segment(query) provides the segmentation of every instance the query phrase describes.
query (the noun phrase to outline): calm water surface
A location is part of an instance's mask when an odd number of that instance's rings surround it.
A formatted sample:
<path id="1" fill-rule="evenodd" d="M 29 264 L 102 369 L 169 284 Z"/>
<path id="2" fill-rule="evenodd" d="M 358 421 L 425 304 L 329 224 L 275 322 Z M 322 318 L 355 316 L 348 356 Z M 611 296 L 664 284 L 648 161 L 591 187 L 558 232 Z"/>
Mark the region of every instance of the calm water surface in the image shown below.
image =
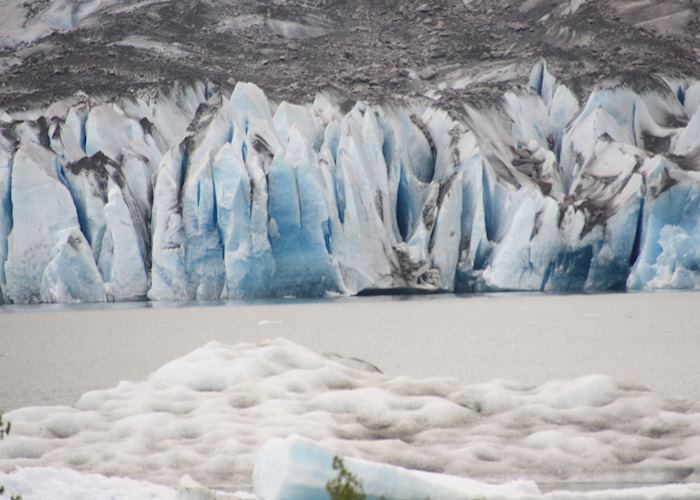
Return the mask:
<path id="1" fill-rule="evenodd" d="M 678 293 L 583 295 L 504 294 L 462 297 L 447 295 L 415 297 L 382 297 L 264 303 L 194 304 L 117 304 L 102 306 L 0 306 L 0 411 L 30 405 L 73 404 L 84 391 L 114 386 L 121 380 L 141 380 L 164 363 L 189 352 L 211 340 L 233 343 L 283 337 L 313 349 L 366 359 L 389 374 L 417 377 L 451 376 L 470 384 L 504 378 L 533 384 L 600 373 L 674 397 L 700 400 L 700 292 Z"/>

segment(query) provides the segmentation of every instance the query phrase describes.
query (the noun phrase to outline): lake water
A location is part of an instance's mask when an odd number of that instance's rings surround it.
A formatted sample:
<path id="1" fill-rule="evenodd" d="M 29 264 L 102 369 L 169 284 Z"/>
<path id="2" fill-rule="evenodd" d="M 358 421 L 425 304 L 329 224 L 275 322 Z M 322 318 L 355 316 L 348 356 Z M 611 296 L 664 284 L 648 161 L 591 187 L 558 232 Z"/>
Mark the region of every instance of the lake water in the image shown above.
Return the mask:
<path id="1" fill-rule="evenodd" d="M 470 384 L 504 378 L 534 384 L 598 373 L 629 383 L 641 384 L 660 394 L 700 400 L 700 292 L 674 293 L 586 295 L 498 294 L 479 296 L 366 297 L 329 300 L 214 304 L 117 304 L 98 306 L 0 306 L 0 411 L 31 405 L 73 404 L 84 391 L 114 386 L 121 380 L 141 380 L 156 368 L 213 340 L 232 344 L 282 337 L 321 352 L 332 352 L 369 361 L 389 374 L 417 377 L 451 376 Z"/>

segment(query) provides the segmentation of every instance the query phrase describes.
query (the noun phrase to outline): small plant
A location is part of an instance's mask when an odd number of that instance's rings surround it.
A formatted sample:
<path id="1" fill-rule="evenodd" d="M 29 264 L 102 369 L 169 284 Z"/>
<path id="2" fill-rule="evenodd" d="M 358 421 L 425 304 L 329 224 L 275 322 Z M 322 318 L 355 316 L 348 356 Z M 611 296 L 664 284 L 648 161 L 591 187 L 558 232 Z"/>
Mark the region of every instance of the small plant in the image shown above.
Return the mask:
<path id="1" fill-rule="evenodd" d="M 330 496 L 331 500 L 366 500 L 366 496 L 364 492 L 362 484 L 357 477 L 346 469 L 342 458 L 338 456 L 334 456 L 332 466 L 334 471 L 337 471 L 337 475 L 330 481 L 326 485 L 326 490 Z"/>
<path id="2" fill-rule="evenodd" d="M 5 423 L 3 420 L 2 416 L 2 412 L 0 412 L 0 440 L 9 435 L 11 430 L 11 423 L 9 422 Z"/>
<path id="3" fill-rule="evenodd" d="M 2 416 L 2 412 L 0 412 L 0 440 L 9 435 L 11 430 L 11 422 L 4 423 Z M 22 500 L 22 498 L 19 494 L 10 496 L 10 500 Z M 5 490 L 4 486 L 0 485 L 0 495 L 5 495 Z"/>
<path id="4" fill-rule="evenodd" d="M 23 500 L 21 496 L 22 495 L 11 495 L 10 498 L 10 500 Z M 5 487 L 1 485 L 0 486 L 0 495 L 4 495 L 5 493 Z"/>
<path id="5" fill-rule="evenodd" d="M 10 498 L 10 500 L 23 500 L 21 496 L 19 495 L 12 495 Z M 0 486 L 0 495 L 3 495 L 5 492 L 5 488 L 2 486 Z"/>

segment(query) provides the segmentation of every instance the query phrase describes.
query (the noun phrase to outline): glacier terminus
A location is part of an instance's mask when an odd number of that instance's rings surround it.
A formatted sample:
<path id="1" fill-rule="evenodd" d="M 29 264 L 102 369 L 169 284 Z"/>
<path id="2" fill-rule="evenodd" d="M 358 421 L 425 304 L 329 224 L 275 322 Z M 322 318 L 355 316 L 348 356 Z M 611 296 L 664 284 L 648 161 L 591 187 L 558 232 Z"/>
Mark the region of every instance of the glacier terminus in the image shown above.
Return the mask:
<path id="1" fill-rule="evenodd" d="M 700 288 L 700 81 L 650 76 L 629 81 L 622 77 L 599 84 L 585 97 L 559 82 L 543 60 L 533 68 L 528 81 L 492 100 L 465 99 L 460 107 L 422 101 L 375 105 L 360 101 L 346 108 L 324 93 L 307 105 L 271 100 L 254 84 L 238 82 L 230 93 L 209 82 L 179 84 L 126 97 L 102 99 L 79 93 L 35 113 L 3 114 L 0 129 L 0 295 L 5 302 L 89 302 L 139 300 L 207 300 L 340 295 L 392 290 L 471 292 L 513 290 L 572 291 L 644 290 Z"/>

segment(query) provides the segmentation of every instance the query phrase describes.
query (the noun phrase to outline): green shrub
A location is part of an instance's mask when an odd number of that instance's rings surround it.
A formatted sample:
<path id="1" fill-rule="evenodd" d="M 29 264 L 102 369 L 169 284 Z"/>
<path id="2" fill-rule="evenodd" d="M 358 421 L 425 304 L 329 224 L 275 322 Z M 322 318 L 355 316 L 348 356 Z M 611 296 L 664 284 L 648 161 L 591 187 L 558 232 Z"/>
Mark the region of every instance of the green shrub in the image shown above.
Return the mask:
<path id="1" fill-rule="evenodd" d="M 11 427 L 11 423 L 10 422 L 4 423 L 2 416 L 2 412 L 0 412 L 0 440 L 1 440 L 6 436 L 10 434 Z"/>
<path id="2" fill-rule="evenodd" d="M 5 437 L 10 434 L 11 426 L 10 422 L 4 423 L 2 416 L 2 412 L 0 412 L 0 441 Z M 12 495 L 9 500 L 22 500 L 22 497 L 19 495 Z M 0 485 L 0 495 L 2 495 L 6 492 L 4 486 Z"/>
<path id="3" fill-rule="evenodd" d="M 326 491 L 329 493 L 331 500 L 367 500 L 361 483 L 357 477 L 346 469 L 342 457 L 335 456 L 333 459 L 333 470 L 337 471 L 337 475 L 330 481 L 326 485 Z"/>

